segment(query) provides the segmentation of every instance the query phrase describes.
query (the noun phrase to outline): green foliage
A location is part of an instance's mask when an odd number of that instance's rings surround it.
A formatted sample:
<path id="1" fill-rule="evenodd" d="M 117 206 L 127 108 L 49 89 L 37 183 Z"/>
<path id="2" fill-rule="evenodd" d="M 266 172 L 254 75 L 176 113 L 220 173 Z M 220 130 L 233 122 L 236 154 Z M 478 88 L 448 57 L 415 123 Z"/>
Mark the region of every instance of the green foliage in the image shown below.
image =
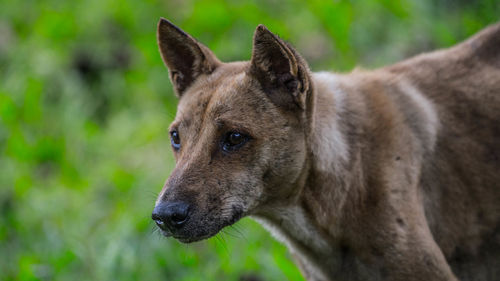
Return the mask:
<path id="1" fill-rule="evenodd" d="M 21 0 L 3 0 L 0 12 L 0 280 L 238 280 L 243 276 L 255 275 L 265 280 L 303 280 L 284 247 L 252 221 L 246 218 L 215 238 L 186 246 L 154 233 L 150 215 L 156 195 L 174 165 L 166 129 L 175 114 L 176 102 L 164 67 L 157 50 L 155 34 L 156 24 L 160 16 L 168 18 L 212 48 L 222 60 L 241 60 L 250 58 L 252 33 L 257 24 L 262 23 L 292 43 L 309 61 L 313 70 L 329 69 L 348 70 L 359 64 L 372 67 L 392 62 L 422 51 L 452 45 L 497 19 L 500 9 L 497 0 L 460 1 L 414 0 L 305 1 L 221 0 L 210 1 L 104 0 Z"/>

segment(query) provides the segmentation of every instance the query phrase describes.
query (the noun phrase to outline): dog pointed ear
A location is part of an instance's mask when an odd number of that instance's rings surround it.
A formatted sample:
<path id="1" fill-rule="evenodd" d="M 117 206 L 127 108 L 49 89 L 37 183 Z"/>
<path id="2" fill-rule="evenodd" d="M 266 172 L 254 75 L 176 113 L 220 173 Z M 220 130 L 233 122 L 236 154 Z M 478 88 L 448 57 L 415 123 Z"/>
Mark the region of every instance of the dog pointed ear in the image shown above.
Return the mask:
<path id="1" fill-rule="evenodd" d="M 161 18 L 158 24 L 157 37 L 160 53 L 165 64 L 169 70 L 170 78 L 174 86 L 177 96 L 181 97 L 184 92 L 200 75 L 212 73 L 216 69 L 220 62 L 208 48 L 186 33 L 166 19 Z"/>
<path id="2" fill-rule="evenodd" d="M 251 62 L 250 74 L 254 76 L 259 82 L 263 90 L 275 104 L 290 109 L 300 108 L 305 110 L 306 104 L 306 97 L 311 88 L 310 83 L 310 78 L 308 65 L 292 47 L 271 32 L 263 25 L 259 25 L 256 29 L 254 36 L 253 48 Z"/>

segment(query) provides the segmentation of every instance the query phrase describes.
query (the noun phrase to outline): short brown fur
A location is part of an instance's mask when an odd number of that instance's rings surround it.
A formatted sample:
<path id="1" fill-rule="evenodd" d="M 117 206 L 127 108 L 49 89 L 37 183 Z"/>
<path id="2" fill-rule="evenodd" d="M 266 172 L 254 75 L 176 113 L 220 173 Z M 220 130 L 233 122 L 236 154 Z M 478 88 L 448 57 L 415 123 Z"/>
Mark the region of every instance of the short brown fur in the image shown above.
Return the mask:
<path id="1" fill-rule="evenodd" d="M 190 204 L 189 220 L 179 229 L 162 231 L 186 243 L 209 237 L 244 216 L 253 216 L 288 246 L 307 280 L 500 280 L 500 24 L 492 25 L 465 42 L 451 48 L 426 54 L 375 71 L 355 71 L 349 74 L 311 73 L 306 63 L 292 47 L 261 25 L 256 29 L 251 62 L 222 63 L 204 46 L 163 18 L 159 24 L 158 38 L 162 56 L 169 69 L 176 93 L 180 97 L 177 115 L 170 128 L 180 136 L 180 147 L 175 153 L 177 164 L 162 190 L 156 204 L 182 199 Z M 225 151 L 227 135 L 234 132 L 247 136 L 245 142 L 236 149 Z"/>

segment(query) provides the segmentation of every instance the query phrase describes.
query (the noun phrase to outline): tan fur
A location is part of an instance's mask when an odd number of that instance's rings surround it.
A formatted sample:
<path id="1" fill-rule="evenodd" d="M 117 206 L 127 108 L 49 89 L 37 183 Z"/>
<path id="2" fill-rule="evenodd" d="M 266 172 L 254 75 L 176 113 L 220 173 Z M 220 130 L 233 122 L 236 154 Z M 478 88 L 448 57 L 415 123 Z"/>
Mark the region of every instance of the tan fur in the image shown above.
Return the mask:
<path id="1" fill-rule="evenodd" d="M 256 31 L 251 62 L 220 63 L 209 50 L 162 18 L 158 34 L 161 51 L 180 97 L 177 115 L 170 128 L 180 134 L 181 148 L 175 154 L 177 163 L 156 203 L 183 199 L 191 204 L 190 218 L 182 229 L 167 233 L 186 243 L 207 238 L 244 216 L 253 216 L 289 248 L 307 280 L 500 280 L 500 24 L 489 27 L 469 40 L 452 48 L 422 55 L 391 66 L 372 71 L 356 71 L 349 74 L 311 73 L 306 63 L 293 48 L 260 25 Z M 237 131 L 251 137 L 235 151 L 225 152 L 221 148 L 228 133 Z M 175 48 L 187 44 L 193 53 L 188 65 L 176 57 Z M 191 77 L 176 82 L 179 77 Z"/>

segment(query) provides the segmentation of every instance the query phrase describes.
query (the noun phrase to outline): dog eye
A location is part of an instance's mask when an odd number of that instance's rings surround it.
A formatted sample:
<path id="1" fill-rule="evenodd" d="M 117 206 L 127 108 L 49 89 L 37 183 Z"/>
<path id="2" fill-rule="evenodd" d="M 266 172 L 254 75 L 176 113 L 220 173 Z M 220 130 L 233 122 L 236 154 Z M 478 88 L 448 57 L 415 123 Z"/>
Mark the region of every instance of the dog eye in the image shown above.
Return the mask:
<path id="1" fill-rule="evenodd" d="M 246 135 L 238 132 L 229 132 L 225 137 L 222 144 L 222 149 L 227 152 L 233 151 L 239 148 L 240 147 L 249 140 L 249 136 Z"/>
<path id="2" fill-rule="evenodd" d="M 176 150 L 180 149 L 180 140 L 179 133 L 175 130 L 171 131 L 170 134 L 172 147 Z"/>

